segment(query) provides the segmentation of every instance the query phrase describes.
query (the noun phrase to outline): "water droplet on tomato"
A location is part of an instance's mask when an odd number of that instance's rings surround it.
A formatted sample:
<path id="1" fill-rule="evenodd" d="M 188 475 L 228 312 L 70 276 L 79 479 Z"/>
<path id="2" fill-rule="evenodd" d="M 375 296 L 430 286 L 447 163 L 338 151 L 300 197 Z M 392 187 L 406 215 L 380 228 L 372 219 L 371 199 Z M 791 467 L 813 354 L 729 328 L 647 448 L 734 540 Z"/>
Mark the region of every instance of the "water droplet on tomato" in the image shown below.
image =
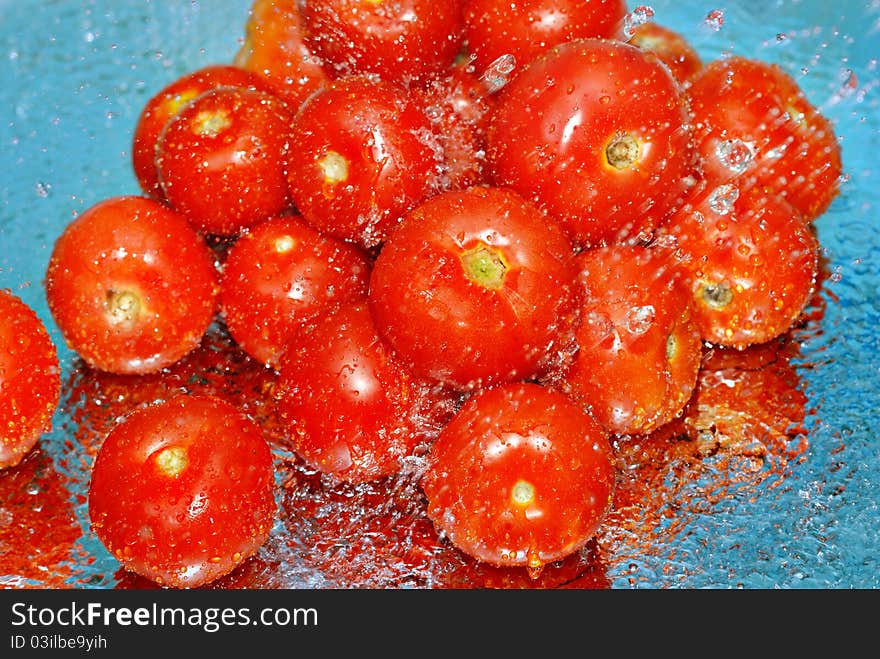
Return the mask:
<path id="1" fill-rule="evenodd" d="M 708 202 L 711 209 L 715 212 L 721 215 L 727 215 L 732 209 L 734 204 L 739 196 L 739 189 L 735 186 L 731 184 L 723 184 L 714 189 L 709 196 Z"/>
<path id="2" fill-rule="evenodd" d="M 754 158 L 754 152 L 753 148 L 750 144 L 738 139 L 731 139 L 720 142 L 717 146 L 715 151 L 715 155 L 724 166 L 732 172 L 736 174 L 740 174 L 746 170 L 752 162 Z"/>
<path id="3" fill-rule="evenodd" d="M 625 324 L 628 331 L 632 334 L 637 335 L 641 335 L 648 331 L 653 323 L 655 318 L 655 308 L 651 305 L 645 305 L 630 309 L 625 316 Z"/>

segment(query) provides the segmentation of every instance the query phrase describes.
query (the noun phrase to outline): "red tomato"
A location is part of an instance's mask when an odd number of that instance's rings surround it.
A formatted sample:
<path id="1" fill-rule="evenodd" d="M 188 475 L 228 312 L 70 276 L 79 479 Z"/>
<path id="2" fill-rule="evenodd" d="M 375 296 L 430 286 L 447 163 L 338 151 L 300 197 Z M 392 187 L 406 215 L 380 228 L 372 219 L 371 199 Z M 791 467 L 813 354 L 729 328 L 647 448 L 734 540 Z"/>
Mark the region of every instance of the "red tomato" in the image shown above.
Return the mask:
<path id="1" fill-rule="evenodd" d="M 564 394 L 533 383 L 513 383 L 482 390 L 469 399 L 433 442 L 421 484 L 428 503 L 427 513 L 436 526 L 456 547 L 481 561 L 503 566 L 527 566 L 535 570 L 580 550 L 597 531 L 612 503 L 615 475 L 612 450 L 606 434 L 594 420 Z"/>
<path id="2" fill-rule="evenodd" d="M 0 289 L 0 469 L 17 465 L 45 433 L 51 429 L 52 419 L 59 402 L 60 392 L 60 368 L 56 348 L 42 320 L 24 301 L 8 289 Z"/>
<path id="3" fill-rule="evenodd" d="M 262 363 L 277 369 L 283 349 L 305 325 L 329 309 L 347 300 L 366 297 L 371 264 L 366 255 L 354 246 L 318 233 L 297 216 L 270 219 L 249 230 L 232 246 L 224 263 L 220 289 L 220 308 L 231 336 L 243 350 Z"/>
<path id="4" fill-rule="evenodd" d="M 246 22 L 244 42 L 234 57 L 234 64 L 261 76 L 276 95 L 283 99 L 293 111 L 312 93 L 329 80 L 319 58 L 313 55 L 305 43 L 305 28 L 296 0 L 254 0 Z"/>
<path id="5" fill-rule="evenodd" d="M 325 66 L 339 76 L 367 73 L 376 74 L 386 80 L 404 84 L 429 78 L 450 66 L 460 51 L 462 36 L 461 0 L 309 0 L 301 5 L 306 28 L 306 43 L 325 62 Z"/>
<path id="6" fill-rule="evenodd" d="M 370 284 L 369 301 L 377 329 L 403 363 L 414 372 L 462 391 L 490 384 L 530 378 L 552 369 L 571 338 L 576 312 L 577 271 L 571 244 L 559 225 L 514 191 L 498 188 L 478 187 L 439 194 L 413 210 L 386 243 L 374 263 Z"/>
<path id="7" fill-rule="evenodd" d="M 161 188 L 156 161 L 156 150 L 159 137 L 166 124 L 188 103 L 204 92 L 220 86 L 232 86 L 258 89 L 266 87 L 254 73 L 232 65 L 209 65 L 180 77 L 156 93 L 144 106 L 135 125 L 132 148 L 132 162 L 134 173 L 144 193 L 159 200 L 165 200 L 165 195 Z"/>
<path id="8" fill-rule="evenodd" d="M 88 494 L 89 516 L 93 531 L 112 555 L 127 569 L 163 585 L 179 588 L 199 587 L 227 573 L 256 552 L 268 537 L 275 515 L 273 457 L 258 425 L 227 402 L 211 396 L 182 395 L 137 409 L 123 418 L 107 435 L 94 462 Z"/>
<path id="9" fill-rule="evenodd" d="M 635 246 L 606 246 L 584 251 L 578 255 L 584 292 L 577 336 L 577 351 L 570 367 L 555 384 L 588 410 L 608 432 L 618 434 L 647 434 L 681 414 L 694 391 L 702 354 L 701 336 L 692 312 L 693 301 L 684 268 L 674 266 L 665 250 Z"/>
<path id="10" fill-rule="evenodd" d="M 512 187 L 564 222 L 573 240 L 583 246 L 626 241 L 652 230 L 681 198 L 694 162 L 687 108 L 678 85 L 667 68 L 648 52 L 617 40 L 583 39 L 566 42 L 542 54 L 501 90 L 488 132 L 488 161 L 496 184 Z"/>
<path id="11" fill-rule="evenodd" d="M 813 106 L 795 80 L 778 65 L 742 57 L 732 56 L 709 63 L 693 81 L 688 92 L 693 115 L 695 135 L 704 175 L 715 183 L 733 183 L 739 187 L 757 185 L 782 196 L 809 222 L 825 212 L 839 192 L 839 181 L 842 171 L 841 150 L 832 123 Z"/>
<path id="12" fill-rule="evenodd" d="M 286 175 L 287 153 L 292 116 L 275 96 L 262 91 L 222 86 L 204 93 L 192 101 L 167 123 L 157 144 L 157 159 L 160 181 L 168 203 L 184 215 L 200 231 L 207 234 L 233 235 L 289 208 L 291 204 Z"/>
<path id="13" fill-rule="evenodd" d="M 432 127 L 420 104 L 403 88 L 371 77 L 360 76 L 340 79 L 318 92 L 302 105 L 293 125 L 288 172 L 289 186 L 295 205 L 307 222 L 324 233 L 370 248 L 380 244 L 404 214 L 434 191 L 438 185 L 439 146 L 433 140 Z"/>
<path id="14" fill-rule="evenodd" d="M 433 438 L 443 421 L 452 397 L 436 387 L 415 377 L 395 359 L 378 335 L 365 302 L 351 301 L 320 317 L 311 330 L 292 343 L 281 364 L 278 385 L 278 415 L 297 454 L 313 468 L 339 481 L 358 483 L 374 480 L 399 472 L 404 459 Z"/>
<path id="15" fill-rule="evenodd" d="M 665 229 L 676 250 L 676 258 L 687 268 L 695 303 L 694 312 L 703 340 L 716 344 L 740 348 L 770 340 L 789 330 L 802 314 L 815 289 L 818 273 L 818 242 L 810 227 L 795 209 L 781 197 L 752 188 L 741 190 L 729 184 L 713 187 L 703 183 L 688 202 L 671 217 Z"/>
<path id="16" fill-rule="evenodd" d="M 633 27 L 632 34 L 628 42 L 644 50 L 652 52 L 665 64 L 669 67 L 673 75 L 683 86 L 687 87 L 696 75 L 702 70 L 703 64 L 701 57 L 694 47 L 687 41 L 683 35 L 665 26 L 653 21 L 649 21 Z"/>
<path id="17" fill-rule="evenodd" d="M 541 53 L 561 43 L 579 38 L 613 38 L 619 33 L 627 8 L 625 0 L 519 0 L 513 5 L 507 0 L 465 0 L 464 18 L 466 50 L 480 73 L 501 56 L 512 55 L 516 66 L 522 68 Z"/>
<path id="18" fill-rule="evenodd" d="M 217 309 L 218 275 L 210 249 L 185 218 L 155 200 L 137 196 L 120 196 L 106 199 L 89 208 L 69 224 L 55 242 L 48 266 L 45 283 L 49 308 L 69 347 L 92 367 L 115 373 L 132 374 L 155 372 L 173 363 L 197 346 L 213 320 Z"/>

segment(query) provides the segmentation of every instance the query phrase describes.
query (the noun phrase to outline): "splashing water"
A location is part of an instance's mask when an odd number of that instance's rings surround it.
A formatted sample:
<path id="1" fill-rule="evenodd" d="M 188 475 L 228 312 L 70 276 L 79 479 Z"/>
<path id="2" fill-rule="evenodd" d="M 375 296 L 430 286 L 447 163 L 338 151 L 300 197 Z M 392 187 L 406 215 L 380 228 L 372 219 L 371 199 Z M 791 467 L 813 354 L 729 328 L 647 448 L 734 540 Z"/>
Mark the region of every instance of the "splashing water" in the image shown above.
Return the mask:
<path id="1" fill-rule="evenodd" d="M 718 8 L 709 12 L 705 18 L 704 21 L 707 26 L 714 31 L 719 31 L 722 27 L 724 23 L 724 12 Z"/>
<path id="2" fill-rule="evenodd" d="M 723 184 L 714 189 L 709 197 L 708 202 L 713 211 L 720 215 L 727 215 L 732 209 L 734 204 L 739 196 L 739 189 L 735 186 L 731 184 Z"/>
<path id="3" fill-rule="evenodd" d="M 623 34 L 626 39 L 630 39 L 634 34 L 636 28 L 652 20 L 654 16 L 654 10 L 650 6 L 640 5 L 633 9 L 633 11 L 626 14 L 624 18 L 623 29 Z"/>
<path id="4" fill-rule="evenodd" d="M 495 93 L 505 86 L 510 79 L 511 74 L 514 70 L 516 66 L 515 57 L 511 54 L 506 54 L 499 57 L 488 66 L 479 79 L 486 85 L 488 93 Z"/>
<path id="5" fill-rule="evenodd" d="M 728 169 L 735 174 L 740 174 L 746 170 L 752 162 L 754 158 L 754 149 L 752 145 L 741 140 L 737 139 L 721 141 L 716 147 L 715 154 L 721 163 Z"/>

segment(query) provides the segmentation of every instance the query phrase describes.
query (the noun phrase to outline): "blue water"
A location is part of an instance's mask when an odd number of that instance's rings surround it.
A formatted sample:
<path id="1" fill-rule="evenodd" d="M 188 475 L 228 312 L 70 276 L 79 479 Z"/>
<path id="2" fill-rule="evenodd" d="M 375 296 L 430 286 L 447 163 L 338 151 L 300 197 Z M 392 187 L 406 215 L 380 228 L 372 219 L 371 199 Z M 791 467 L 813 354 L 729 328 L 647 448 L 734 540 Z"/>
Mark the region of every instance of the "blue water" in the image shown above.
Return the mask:
<path id="1" fill-rule="evenodd" d="M 608 556 L 607 574 L 614 587 L 761 588 L 877 588 L 880 584 L 878 565 L 880 469 L 878 409 L 880 384 L 880 305 L 880 237 L 878 217 L 880 130 L 878 58 L 880 54 L 880 6 L 875 2 L 808 0 L 745 0 L 724 2 L 651 2 L 655 19 L 683 33 L 706 60 L 732 52 L 778 63 L 795 76 L 810 98 L 834 123 L 842 145 L 846 178 L 840 196 L 816 224 L 833 276 L 826 286 L 829 304 L 820 330 L 805 338 L 803 383 L 810 400 L 809 452 L 779 487 L 762 486 L 732 495 L 693 515 L 662 545 L 622 560 Z M 63 367 L 69 369 L 72 361 L 47 310 L 41 283 L 54 239 L 74 215 L 107 196 L 140 192 L 130 168 L 130 141 L 136 117 L 149 96 L 179 75 L 209 63 L 230 61 L 239 45 L 249 1 L 221 0 L 196 2 L 112 0 L 56 2 L 0 0 L 0 154 L 0 287 L 11 288 L 40 314 L 60 348 Z M 99 559 L 82 574 L 113 572 L 113 561 L 93 542 L 86 547 Z M 679 492 L 682 498 L 700 497 L 700 482 Z M 43 440 L 49 448 L 65 439 L 55 431 Z M 721 9 L 724 22 L 705 21 L 710 12 Z M 293 574 L 291 585 L 321 581 Z M 57 428 L 65 425 L 67 410 L 59 409 Z"/>

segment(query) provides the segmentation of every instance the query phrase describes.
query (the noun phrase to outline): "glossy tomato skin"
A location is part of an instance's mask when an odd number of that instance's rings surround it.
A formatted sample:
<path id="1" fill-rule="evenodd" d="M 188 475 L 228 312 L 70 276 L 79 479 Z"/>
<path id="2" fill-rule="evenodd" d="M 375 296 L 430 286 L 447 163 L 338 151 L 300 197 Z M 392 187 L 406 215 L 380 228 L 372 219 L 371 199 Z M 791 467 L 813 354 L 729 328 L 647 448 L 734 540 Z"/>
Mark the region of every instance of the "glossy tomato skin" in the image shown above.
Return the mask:
<path id="1" fill-rule="evenodd" d="M 198 345 L 216 313 L 219 278 L 210 249 L 184 217 L 155 200 L 139 196 L 120 196 L 102 200 L 82 213 L 67 226 L 55 242 L 46 273 L 45 284 L 49 308 L 69 347 L 93 368 L 120 374 L 139 374 L 155 372 L 175 362 Z"/>
<path id="2" fill-rule="evenodd" d="M 156 150 L 159 137 L 166 124 L 187 104 L 205 91 L 221 86 L 230 86 L 259 89 L 268 89 L 256 74 L 236 66 L 225 64 L 215 64 L 206 66 L 181 76 L 167 85 L 151 97 L 141 110 L 134 128 L 132 150 L 132 163 L 134 172 L 143 193 L 161 201 L 166 199 L 160 183 L 156 161 Z"/>
<path id="3" fill-rule="evenodd" d="M 17 465 L 37 443 L 42 435 L 51 429 L 53 416 L 58 406 L 60 395 L 60 367 L 56 348 L 43 322 L 33 309 L 9 289 L 0 289 L 0 470 Z"/>
<path id="4" fill-rule="evenodd" d="M 89 518 L 95 535 L 124 567 L 165 587 L 196 588 L 226 574 L 256 552 L 268 538 L 275 516 L 273 456 L 258 424 L 222 399 L 203 395 L 183 394 L 133 410 L 108 433 L 95 459 L 88 491 Z"/>
<path id="5" fill-rule="evenodd" d="M 576 319 L 577 271 L 571 244 L 561 227 L 511 189 L 476 187 L 437 195 L 412 211 L 389 239 L 376 259 L 371 275 L 369 301 L 377 329 L 403 363 L 418 374 L 463 391 L 491 384 L 535 377 L 556 368 L 559 354 L 566 351 Z"/>
<path id="6" fill-rule="evenodd" d="M 740 189 L 728 184 L 713 186 L 702 183 L 682 208 L 675 212 L 665 226 L 660 240 L 674 249 L 675 259 L 686 268 L 694 301 L 694 312 L 703 341 L 740 349 L 778 337 L 796 324 L 817 286 L 819 243 L 810 226 L 794 208 L 781 197 L 757 188 Z"/>
<path id="7" fill-rule="evenodd" d="M 539 54 L 561 43 L 579 38 L 612 38 L 618 35 L 627 10 L 626 3 L 622 0 L 519 0 L 513 9 L 511 3 L 503 0 L 465 0 L 464 18 L 466 49 L 478 71 L 482 72 L 501 56 L 513 55 L 516 68 L 524 67 Z"/>
<path id="8" fill-rule="evenodd" d="M 291 201 L 287 185 L 286 171 L 292 116 L 276 96 L 261 91 L 231 87 L 221 87 L 204 93 L 189 103 L 164 128 L 157 145 L 157 162 L 160 182 L 168 203 L 183 215 L 202 233 L 234 237 L 243 230 L 289 208 Z"/>
<path id="9" fill-rule="evenodd" d="M 572 239 L 580 246 L 629 241 L 651 232 L 682 197 L 695 164 L 687 106 L 678 85 L 667 67 L 646 51 L 617 40 L 581 39 L 566 42 L 540 55 L 501 90 L 489 125 L 487 160 L 496 185 L 512 187 L 564 223 Z"/>
<path id="10" fill-rule="evenodd" d="M 688 87 L 693 79 L 703 69 L 703 61 L 696 49 L 682 34 L 664 25 L 651 20 L 633 27 L 631 36 L 627 42 L 655 54 L 663 63 L 667 65 L 675 78 L 684 88 Z"/>
<path id="11" fill-rule="evenodd" d="M 272 368 L 277 368 L 286 345 L 311 321 L 344 301 L 366 297 L 371 263 L 366 254 L 355 246 L 319 233 L 296 215 L 268 219 L 243 234 L 230 249 L 224 263 L 220 286 L 220 308 L 228 330 L 239 346 L 252 357 Z"/>
<path id="12" fill-rule="evenodd" d="M 779 65 L 739 56 L 732 56 L 709 62 L 693 80 L 687 92 L 693 116 L 695 137 L 703 176 L 716 184 L 731 183 L 738 187 L 759 186 L 772 193 L 782 195 L 809 222 L 825 212 L 839 193 L 839 182 L 842 171 L 841 148 L 831 122 L 814 107 L 796 81 Z"/>
<path id="13" fill-rule="evenodd" d="M 291 344 L 280 367 L 277 404 L 278 416 L 295 451 L 308 465 L 336 481 L 354 483 L 373 481 L 399 472 L 405 458 L 432 439 L 446 418 L 454 396 L 417 377 L 394 358 L 377 333 L 365 301 L 356 300 L 343 304 L 320 317 L 310 330 Z"/>
<path id="14" fill-rule="evenodd" d="M 633 246 L 605 246 L 583 251 L 578 256 L 581 283 L 584 287 L 577 337 L 577 349 L 570 366 L 554 384 L 590 412 L 605 430 L 613 434 L 646 434 L 671 421 L 683 411 L 695 388 L 702 355 L 701 335 L 692 310 L 693 302 L 686 271 L 675 263 L 665 248 Z"/>
<path id="15" fill-rule="evenodd" d="M 437 189 L 439 159 L 431 143 L 432 127 L 423 109 L 405 88 L 372 77 L 354 76 L 337 80 L 314 95 L 302 105 L 293 122 L 288 179 L 293 202 L 306 221 L 320 231 L 369 249 L 381 244 L 402 215 Z"/>
<path id="16" fill-rule="evenodd" d="M 244 42 L 235 55 L 233 64 L 261 76 L 275 94 L 284 100 L 291 110 L 295 111 L 306 98 L 330 79 L 320 59 L 312 53 L 305 43 L 305 26 L 296 0 L 254 0 L 245 25 Z"/>
<path id="17" fill-rule="evenodd" d="M 427 513 L 439 532 L 465 553 L 485 563 L 507 566 L 525 566 L 536 569 L 578 551 L 596 534 L 612 504 L 615 478 L 614 456 L 606 434 L 590 416 L 560 392 L 532 383 L 511 383 L 481 390 L 469 398 L 432 444 L 421 485 L 427 500 Z"/>
<path id="18" fill-rule="evenodd" d="M 449 67 L 460 52 L 462 37 L 462 0 L 310 0 L 301 5 L 306 28 L 306 43 L 324 62 L 326 68 L 338 77 L 361 74 L 375 74 L 386 80 L 406 85 L 425 80 Z"/>

